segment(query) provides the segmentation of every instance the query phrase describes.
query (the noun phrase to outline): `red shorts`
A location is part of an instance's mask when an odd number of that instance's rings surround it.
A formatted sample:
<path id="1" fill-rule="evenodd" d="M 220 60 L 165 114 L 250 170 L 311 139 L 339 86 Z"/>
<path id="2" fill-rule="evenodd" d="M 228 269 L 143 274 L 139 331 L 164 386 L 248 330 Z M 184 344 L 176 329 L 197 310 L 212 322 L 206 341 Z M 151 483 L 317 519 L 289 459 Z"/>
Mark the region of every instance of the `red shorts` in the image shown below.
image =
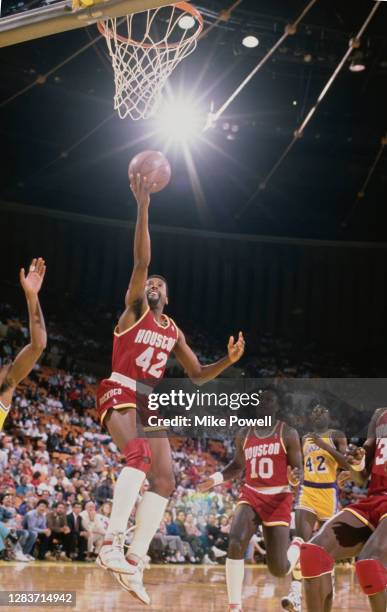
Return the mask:
<path id="1" fill-rule="evenodd" d="M 135 391 L 116 382 L 108 379 L 103 379 L 99 384 L 96 395 L 96 411 L 102 424 L 109 409 L 115 409 L 136 408 L 136 393 Z"/>
<path id="2" fill-rule="evenodd" d="M 357 503 L 351 504 L 343 509 L 348 511 L 353 514 L 373 530 L 374 530 L 383 519 L 387 518 L 387 494 L 374 494 Z"/>
<path id="3" fill-rule="evenodd" d="M 155 431 L 164 430 L 164 427 L 150 427 L 148 422 L 149 416 L 159 416 L 158 411 L 150 411 L 148 407 L 148 402 L 147 395 L 136 391 L 117 382 L 109 379 L 103 379 L 98 387 L 96 395 L 96 410 L 102 425 L 108 409 L 118 410 L 130 408 L 137 409 L 137 413 L 144 431 Z"/>
<path id="4" fill-rule="evenodd" d="M 281 525 L 290 526 L 291 518 L 291 512 L 293 504 L 293 494 L 289 492 L 274 494 L 265 494 L 259 493 L 243 484 L 237 504 L 249 504 L 262 521 L 263 525 L 268 526 L 274 526 Z"/>

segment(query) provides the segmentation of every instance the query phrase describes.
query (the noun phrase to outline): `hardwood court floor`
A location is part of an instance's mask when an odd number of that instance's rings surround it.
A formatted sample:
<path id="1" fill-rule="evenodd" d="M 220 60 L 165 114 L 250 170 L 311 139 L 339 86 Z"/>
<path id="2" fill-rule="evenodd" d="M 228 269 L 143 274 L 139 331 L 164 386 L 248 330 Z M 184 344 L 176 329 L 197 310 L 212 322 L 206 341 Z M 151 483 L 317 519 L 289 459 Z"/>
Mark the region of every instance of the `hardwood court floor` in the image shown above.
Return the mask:
<path id="1" fill-rule="evenodd" d="M 106 572 L 91 564 L 43 562 L 22 563 L 0 562 L 0 590 L 57 591 L 76 590 L 77 608 L 62 607 L 45 608 L 49 610 L 85 612 L 138 612 L 143 611 L 156 612 L 227 612 L 227 604 L 224 571 L 224 566 L 173 566 L 169 565 L 153 566 L 145 572 L 145 582 L 153 603 L 149 607 L 138 603 Z M 286 593 L 290 582 L 290 578 L 276 579 L 270 575 L 265 567 L 257 566 L 247 566 L 245 574 L 244 599 L 244 612 L 277 612 L 281 610 L 280 599 Z M 336 572 L 336 594 L 333 608 L 334 612 L 345 610 L 350 611 L 368 611 L 367 599 L 361 592 L 355 578 L 353 570 L 338 568 Z M 44 608 L 29 607 L 0 607 L 0 611 L 41 612 Z"/>

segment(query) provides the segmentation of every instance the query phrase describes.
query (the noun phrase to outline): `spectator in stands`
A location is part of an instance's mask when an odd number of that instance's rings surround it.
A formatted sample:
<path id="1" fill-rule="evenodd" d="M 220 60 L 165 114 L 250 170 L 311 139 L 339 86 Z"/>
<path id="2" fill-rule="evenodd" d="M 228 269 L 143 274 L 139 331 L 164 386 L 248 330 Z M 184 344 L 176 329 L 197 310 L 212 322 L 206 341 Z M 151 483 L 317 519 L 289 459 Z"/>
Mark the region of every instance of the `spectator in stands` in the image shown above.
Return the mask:
<path id="1" fill-rule="evenodd" d="M 178 534 L 183 542 L 187 542 L 190 546 L 192 553 L 190 556 L 190 562 L 196 562 L 202 559 L 204 554 L 200 537 L 194 533 L 188 533 L 186 527 L 186 515 L 184 511 L 180 510 L 177 513 L 176 522 L 175 520 L 178 530 Z"/>
<path id="2" fill-rule="evenodd" d="M 7 540 L 12 546 L 16 544 L 18 540 L 17 536 L 14 531 L 9 529 L 4 523 L 0 521 L 0 560 L 12 560 L 12 557 L 7 556 Z"/>
<path id="3" fill-rule="evenodd" d="M 113 492 L 112 481 L 110 477 L 106 477 L 102 482 L 97 488 L 95 492 L 95 498 L 98 505 L 101 505 L 108 500 L 113 500 Z"/>
<path id="4" fill-rule="evenodd" d="M 101 507 L 99 511 L 99 515 L 106 531 L 107 531 L 109 522 L 109 520 L 112 508 L 112 502 L 110 501 L 106 501 Z"/>
<path id="5" fill-rule="evenodd" d="M 152 560 L 163 561 L 167 561 L 173 563 L 183 563 L 186 559 L 187 549 L 184 543 L 178 535 L 168 535 L 164 519 L 161 523 L 159 528 L 152 541 L 149 552 Z"/>
<path id="6" fill-rule="evenodd" d="M 45 557 L 52 559 L 53 557 L 54 548 L 59 545 L 60 546 L 59 553 L 59 558 L 63 560 L 68 560 L 65 550 L 67 541 L 67 537 L 70 532 L 70 529 L 67 523 L 66 512 L 66 507 L 64 503 L 60 502 L 56 504 L 53 510 L 47 513 L 47 527 L 51 532 L 47 542 L 48 551 L 45 551 Z"/>
<path id="7" fill-rule="evenodd" d="M 3 441 L 0 441 L 0 473 L 3 473 L 6 468 L 8 464 L 8 453 L 6 449 Z"/>
<path id="8" fill-rule="evenodd" d="M 15 499 L 13 495 L 6 493 L 3 498 L 2 503 L 0 506 L 0 520 L 5 524 L 8 529 L 14 530 L 18 539 L 18 542 L 14 549 L 15 559 L 21 561 L 30 561 L 35 560 L 31 553 L 36 540 L 36 534 L 23 528 L 22 521 L 23 517 L 18 513 L 15 507 Z"/>
<path id="9" fill-rule="evenodd" d="M 96 512 L 96 507 L 94 501 L 88 501 L 85 505 L 85 509 L 81 512 L 81 516 L 84 527 L 88 533 L 88 539 L 87 556 L 88 560 L 91 560 L 98 555 L 100 548 L 101 548 L 106 531 L 104 524 L 103 517 Z"/>
<path id="10" fill-rule="evenodd" d="M 35 533 L 39 544 L 38 560 L 44 560 L 48 547 L 48 539 L 51 535 L 51 531 L 47 526 L 46 517 L 49 503 L 44 498 L 38 501 L 35 509 L 29 511 L 25 516 L 23 523 L 24 528 L 31 532 Z"/>
<path id="11" fill-rule="evenodd" d="M 88 533 L 83 524 L 82 518 L 81 516 L 82 506 L 79 502 L 75 502 L 72 507 L 72 511 L 66 516 L 67 523 L 69 530 L 65 542 L 66 554 L 69 558 L 84 562 L 87 549 Z"/>
<path id="12" fill-rule="evenodd" d="M 173 516 L 171 511 L 167 510 L 164 515 L 164 522 L 166 530 L 167 535 L 174 536 L 179 536 L 179 530 L 178 526 L 173 520 Z"/>

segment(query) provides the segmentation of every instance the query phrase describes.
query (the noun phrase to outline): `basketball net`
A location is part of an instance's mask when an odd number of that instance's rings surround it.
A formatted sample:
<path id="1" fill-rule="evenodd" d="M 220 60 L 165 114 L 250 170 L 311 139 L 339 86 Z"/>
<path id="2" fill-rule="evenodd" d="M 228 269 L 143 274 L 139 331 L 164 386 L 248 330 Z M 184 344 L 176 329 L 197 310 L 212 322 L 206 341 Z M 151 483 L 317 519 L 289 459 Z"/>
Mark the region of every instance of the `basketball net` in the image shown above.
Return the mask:
<path id="1" fill-rule="evenodd" d="M 98 23 L 98 27 L 106 40 L 113 67 L 115 84 L 114 106 L 121 119 L 129 116 L 134 120 L 149 118 L 154 114 L 161 102 L 163 88 L 168 78 L 181 61 L 196 49 L 198 37 L 203 27 L 202 15 L 186 1 L 174 5 L 148 10 L 140 14 L 133 14 L 118 18 L 108 18 Z M 184 29 L 178 25 L 182 17 L 188 17 L 192 23 L 192 27 Z"/>

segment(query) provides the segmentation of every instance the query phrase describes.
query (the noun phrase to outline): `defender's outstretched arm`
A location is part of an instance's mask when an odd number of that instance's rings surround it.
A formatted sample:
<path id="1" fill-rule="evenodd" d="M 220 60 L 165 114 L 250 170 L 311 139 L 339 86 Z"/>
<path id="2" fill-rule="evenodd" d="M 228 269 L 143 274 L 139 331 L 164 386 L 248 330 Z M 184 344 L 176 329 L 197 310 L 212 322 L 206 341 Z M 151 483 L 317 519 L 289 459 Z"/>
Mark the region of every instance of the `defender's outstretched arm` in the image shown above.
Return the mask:
<path id="1" fill-rule="evenodd" d="M 44 319 L 41 307 L 39 302 L 38 295 L 42 285 L 46 270 L 45 261 L 41 258 L 32 260 L 27 276 L 23 267 L 20 271 L 20 281 L 25 294 L 28 308 L 29 318 L 30 343 L 19 352 L 14 361 L 8 368 L 6 375 L 0 386 L 0 394 L 5 403 L 11 400 L 12 394 L 15 388 L 30 372 L 41 355 L 47 344 L 47 336 Z"/>

